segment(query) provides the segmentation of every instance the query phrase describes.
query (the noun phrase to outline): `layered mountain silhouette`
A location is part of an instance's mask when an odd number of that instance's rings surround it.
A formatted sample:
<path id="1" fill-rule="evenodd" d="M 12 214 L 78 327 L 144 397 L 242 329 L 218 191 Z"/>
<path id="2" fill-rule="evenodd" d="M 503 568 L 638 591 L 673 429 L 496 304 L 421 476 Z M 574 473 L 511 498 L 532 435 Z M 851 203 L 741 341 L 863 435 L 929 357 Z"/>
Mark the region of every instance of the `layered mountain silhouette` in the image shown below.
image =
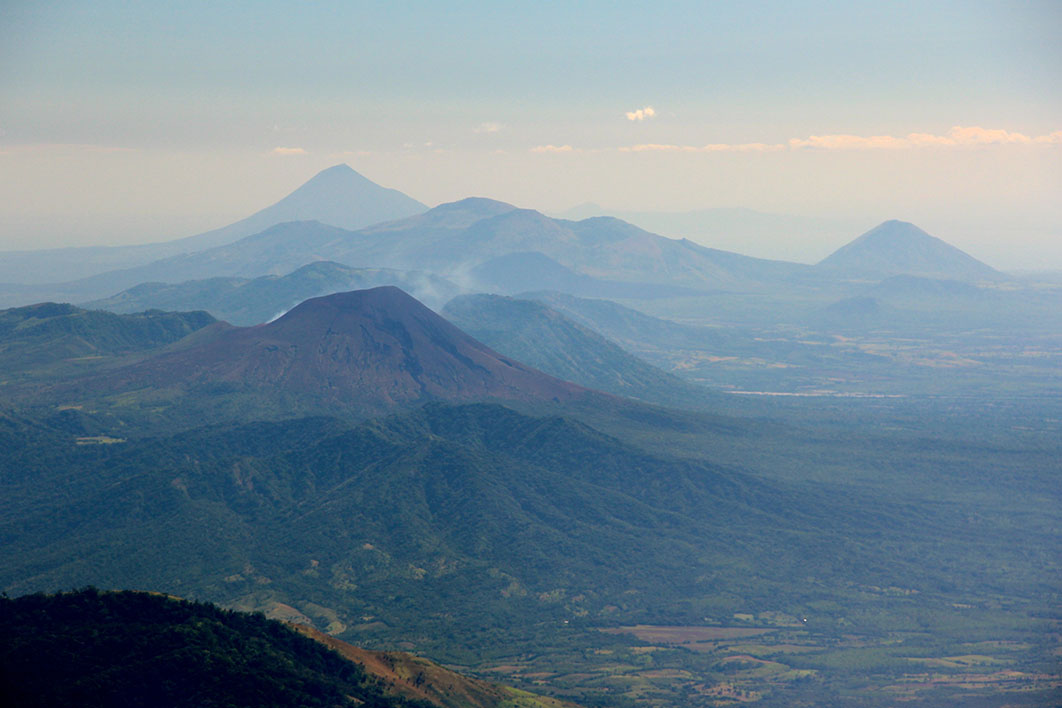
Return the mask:
<path id="1" fill-rule="evenodd" d="M 280 201 L 230 225 L 197 235 L 166 242 L 123 247 L 85 247 L 2 253 L 0 260 L 0 282 L 29 284 L 62 283 L 117 269 L 125 269 L 182 253 L 191 253 L 224 245 L 263 231 L 279 223 L 314 220 L 346 229 L 357 229 L 376 223 L 410 216 L 426 210 L 426 206 L 396 190 L 383 187 L 366 178 L 344 163 L 322 171 Z M 144 281 L 140 280 L 121 285 L 127 287 Z"/>
<path id="2" fill-rule="evenodd" d="M 682 405 L 704 405 L 710 400 L 708 391 L 690 384 L 630 354 L 598 333 L 569 319 L 541 302 L 483 294 L 461 296 L 448 303 L 441 313 L 465 331 L 496 350 L 515 357 L 545 372 L 593 389 L 661 404 Z"/>
<path id="3" fill-rule="evenodd" d="M 882 277 L 902 274 L 934 278 L 965 280 L 996 280 L 1004 275 L 962 251 L 927 233 L 913 224 L 891 219 L 883 223 L 839 249 L 818 264 L 817 269 L 852 277 Z"/>
<path id="4" fill-rule="evenodd" d="M 495 258 L 534 251 L 580 275 L 632 283 L 653 283 L 704 289 L 744 285 L 763 278 L 788 276 L 805 268 L 799 265 L 746 257 L 702 247 L 687 240 L 670 239 L 650 233 L 618 219 L 598 217 L 577 221 L 550 218 L 534 210 L 523 209 L 491 200 L 476 198 L 443 205 L 417 217 L 362 230 L 366 242 L 352 245 L 351 255 L 334 258 L 342 262 L 370 262 L 391 267 L 424 269 L 446 274 L 463 273 Z"/>
<path id="5" fill-rule="evenodd" d="M 306 300 L 272 323 L 240 329 L 221 325 L 197 342 L 114 371 L 86 383 L 88 391 L 103 391 L 206 387 L 213 396 L 226 393 L 252 394 L 265 400 L 308 400 L 315 406 L 334 405 L 346 410 L 377 411 L 426 400 L 462 401 L 492 399 L 535 401 L 571 400 L 587 392 L 582 387 L 553 378 L 487 348 L 396 287 L 387 286 L 366 290 L 341 293 Z"/>
<path id="6" fill-rule="evenodd" d="M 215 277 L 253 277 L 284 274 L 317 260 L 330 260 L 350 266 L 428 271 L 461 283 L 471 279 L 470 271 L 495 259 L 534 252 L 575 274 L 558 278 L 557 266 L 537 270 L 549 281 L 536 288 L 572 286 L 584 295 L 588 284 L 608 289 L 608 295 L 634 297 L 679 294 L 685 289 L 746 288 L 762 282 L 776 282 L 806 274 L 810 266 L 747 257 L 649 233 L 619 219 L 598 217 L 576 222 L 549 218 L 538 212 L 483 198 L 472 198 L 438 206 L 422 214 L 353 231 L 316 221 L 288 221 L 234 242 L 52 287 L 60 295 L 76 300 L 97 299 L 145 282 L 171 283 Z"/>
<path id="7" fill-rule="evenodd" d="M 639 283 L 597 278 L 577 273 L 538 251 L 509 253 L 482 263 L 471 270 L 469 286 L 489 292 L 510 295 L 531 290 L 545 289 L 585 297 L 645 299 L 699 294 L 696 289 L 658 283 Z"/>
<path id="8" fill-rule="evenodd" d="M 264 276 L 252 279 L 224 277 L 187 281 L 178 284 L 158 283 L 145 283 L 108 298 L 86 303 L 85 307 L 128 313 L 157 309 L 182 311 L 204 310 L 223 320 L 236 325 L 247 326 L 263 323 L 275 318 L 306 299 L 331 293 L 389 285 L 397 286 L 432 307 L 439 307 L 461 292 L 460 288 L 446 280 L 428 273 L 367 268 L 353 268 L 329 261 L 319 261 L 302 267 L 284 276 Z"/>

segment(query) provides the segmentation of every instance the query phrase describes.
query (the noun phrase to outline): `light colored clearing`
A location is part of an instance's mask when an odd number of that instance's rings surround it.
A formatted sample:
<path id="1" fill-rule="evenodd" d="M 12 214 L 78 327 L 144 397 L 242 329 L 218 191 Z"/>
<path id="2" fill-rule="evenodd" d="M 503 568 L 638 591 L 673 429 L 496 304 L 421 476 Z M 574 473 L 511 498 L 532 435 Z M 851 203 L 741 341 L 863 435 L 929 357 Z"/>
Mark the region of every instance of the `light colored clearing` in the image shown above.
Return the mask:
<path id="1" fill-rule="evenodd" d="M 126 439 L 110 437 L 102 435 L 100 436 L 94 436 L 76 437 L 76 445 L 102 445 L 128 442 Z"/>
<path id="2" fill-rule="evenodd" d="M 770 655 L 780 653 L 802 653 L 818 651 L 822 651 L 823 647 L 819 646 L 790 644 L 779 644 L 775 645 L 763 644 L 741 644 L 730 646 L 728 650 L 751 654 L 756 656 L 765 655 Z"/>
<path id="3" fill-rule="evenodd" d="M 761 628 L 704 626 L 665 626 L 638 625 L 629 627 L 607 628 L 599 630 L 609 634 L 632 634 L 642 641 L 658 644 L 687 644 L 758 636 L 776 631 L 770 628 Z"/>
<path id="4" fill-rule="evenodd" d="M 908 658 L 908 661 L 924 664 L 928 666 L 944 668 L 966 668 L 976 666 L 982 666 L 1001 665 L 1011 663 L 1010 661 L 996 658 L 984 655 L 966 655 L 959 656 L 932 658 Z"/>
<path id="5" fill-rule="evenodd" d="M 689 671 L 677 669 L 656 669 L 640 672 L 639 676 L 648 679 L 679 679 L 692 680 L 696 677 Z"/>
<path id="6" fill-rule="evenodd" d="M 312 620 L 308 617 L 293 607 L 284 603 L 274 602 L 269 604 L 269 606 L 265 613 L 267 618 L 295 624 L 300 624 L 312 626 Z"/>
<path id="7" fill-rule="evenodd" d="M 66 404 L 57 406 L 57 411 L 76 410 L 83 410 L 83 405 Z"/>
<path id="8" fill-rule="evenodd" d="M 1062 683 L 1057 675 L 1025 673 L 1013 670 L 1005 670 L 989 674 L 961 674 L 953 675 L 935 674 L 909 675 L 904 677 L 896 684 L 888 686 L 883 689 L 890 692 L 912 694 L 918 691 L 948 686 L 972 690 L 980 690 L 991 688 L 1000 691 L 1020 691 L 1058 689 Z"/>

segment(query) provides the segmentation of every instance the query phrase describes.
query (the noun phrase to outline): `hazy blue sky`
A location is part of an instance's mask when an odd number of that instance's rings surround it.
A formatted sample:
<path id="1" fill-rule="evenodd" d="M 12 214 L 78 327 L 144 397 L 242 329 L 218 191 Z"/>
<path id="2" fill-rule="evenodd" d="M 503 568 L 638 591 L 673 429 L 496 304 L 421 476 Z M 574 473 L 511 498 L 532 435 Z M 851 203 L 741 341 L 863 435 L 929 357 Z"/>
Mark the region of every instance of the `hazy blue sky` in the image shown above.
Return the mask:
<path id="1" fill-rule="evenodd" d="M 780 213 L 844 216 L 871 226 L 887 218 L 907 219 L 1000 267 L 1062 265 L 1062 2 L 759 2 L 695 3 L 143 2 L 0 2 L 0 248 L 153 241 L 187 235 L 233 221 L 283 196 L 321 168 L 340 162 L 431 205 L 478 194 L 549 211 L 591 201 L 612 209 L 639 210 L 741 206 Z"/>

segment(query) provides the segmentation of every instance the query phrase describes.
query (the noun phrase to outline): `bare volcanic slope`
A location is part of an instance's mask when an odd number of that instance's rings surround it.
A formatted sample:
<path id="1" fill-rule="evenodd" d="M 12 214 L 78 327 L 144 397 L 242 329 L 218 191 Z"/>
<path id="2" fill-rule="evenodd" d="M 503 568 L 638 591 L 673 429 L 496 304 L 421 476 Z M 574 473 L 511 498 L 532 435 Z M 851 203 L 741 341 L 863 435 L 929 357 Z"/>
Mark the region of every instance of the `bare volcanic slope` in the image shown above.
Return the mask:
<path id="1" fill-rule="evenodd" d="M 535 401 L 568 401 L 587 392 L 582 387 L 556 379 L 497 353 L 473 339 L 397 287 L 387 286 L 335 294 L 306 300 L 274 322 L 253 327 L 230 329 L 196 345 L 160 355 L 112 373 L 102 383 L 111 391 L 180 387 L 186 390 L 285 396 L 289 401 L 376 412 L 401 404 L 428 400 L 469 401 L 491 399 Z"/>
<path id="2" fill-rule="evenodd" d="M 995 280 L 1004 278 L 1003 274 L 942 240 L 932 236 L 913 224 L 891 219 L 877 226 L 836 251 L 818 264 L 816 268 L 853 277 L 907 275 L 962 280 Z"/>

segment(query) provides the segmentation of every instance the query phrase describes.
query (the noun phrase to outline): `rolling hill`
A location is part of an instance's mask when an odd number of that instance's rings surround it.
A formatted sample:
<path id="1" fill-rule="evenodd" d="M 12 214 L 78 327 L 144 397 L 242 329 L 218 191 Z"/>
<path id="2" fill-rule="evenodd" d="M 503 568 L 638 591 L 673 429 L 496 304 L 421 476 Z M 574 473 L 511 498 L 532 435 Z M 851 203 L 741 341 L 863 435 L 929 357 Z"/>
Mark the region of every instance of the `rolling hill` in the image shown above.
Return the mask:
<path id="1" fill-rule="evenodd" d="M 69 304 L 42 303 L 34 305 L 0 311 L 0 363 L 5 375 L 42 369 L 55 373 L 48 367 L 58 363 L 89 365 L 96 360 L 151 350 L 174 342 L 213 323 L 215 319 L 205 312 L 174 312 L 150 311 L 123 315 L 79 308 Z"/>
<path id="2" fill-rule="evenodd" d="M 597 390 L 665 405 L 704 407 L 711 397 L 707 390 L 687 383 L 637 358 L 596 332 L 569 319 L 542 303 L 493 295 L 466 295 L 451 300 L 441 312 L 444 316 L 467 333 L 499 352 L 511 356 L 552 375 Z"/>

